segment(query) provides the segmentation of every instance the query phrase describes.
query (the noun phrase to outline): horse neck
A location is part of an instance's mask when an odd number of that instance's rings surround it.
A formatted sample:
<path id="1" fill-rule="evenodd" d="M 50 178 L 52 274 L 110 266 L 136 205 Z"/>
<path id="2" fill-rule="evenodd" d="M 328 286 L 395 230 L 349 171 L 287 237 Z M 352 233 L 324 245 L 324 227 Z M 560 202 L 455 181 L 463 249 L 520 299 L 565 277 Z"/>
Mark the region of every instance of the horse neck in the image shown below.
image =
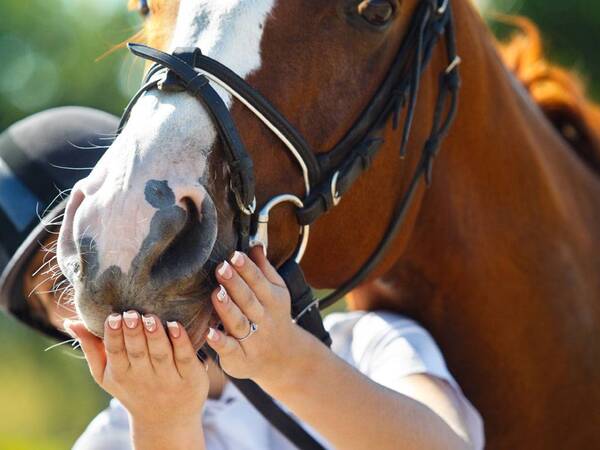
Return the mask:
<path id="1" fill-rule="evenodd" d="M 395 250 L 397 260 L 384 276 L 356 290 L 349 298 L 354 309 L 392 309 L 415 318 L 429 330 L 440 346 L 450 369 L 466 394 L 484 416 L 489 448 L 588 448 L 600 445 L 598 434 L 587 424 L 600 419 L 597 406 L 600 396 L 597 380 L 600 375 L 600 342 L 597 338 L 600 321 L 600 227 L 600 181 L 568 148 L 526 94 L 522 93 L 498 58 L 493 41 L 478 15 L 466 1 L 454 1 L 459 51 L 463 57 L 460 113 L 435 163 L 432 186 L 425 193 L 406 248 Z"/>
<path id="2" fill-rule="evenodd" d="M 499 316 L 511 319 L 511 325 L 504 328 L 512 342 L 515 329 L 527 333 L 552 331 L 564 338 L 572 331 L 571 339 L 593 335 L 600 321 L 600 285 L 597 274 L 600 267 L 600 201 L 600 181 L 563 141 L 500 61 L 493 40 L 478 14 L 467 1 L 454 2 L 459 53 L 463 56 L 460 110 L 454 125 L 435 163 L 432 186 L 424 195 L 420 211 L 407 247 L 389 272 L 374 283 L 358 290 L 352 299 L 354 307 L 366 309 L 387 308 L 401 310 L 417 317 L 441 336 L 453 336 L 450 319 L 464 332 L 481 333 L 483 329 L 496 330 Z M 527 323 L 544 321 L 546 327 L 528 327 Z"/>

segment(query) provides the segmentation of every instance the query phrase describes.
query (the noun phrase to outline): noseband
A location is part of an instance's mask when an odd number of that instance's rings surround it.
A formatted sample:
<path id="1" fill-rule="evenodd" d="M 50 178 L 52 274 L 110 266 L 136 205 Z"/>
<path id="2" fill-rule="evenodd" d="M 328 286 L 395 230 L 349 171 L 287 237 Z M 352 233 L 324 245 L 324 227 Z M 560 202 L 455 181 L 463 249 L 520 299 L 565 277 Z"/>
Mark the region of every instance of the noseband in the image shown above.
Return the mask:
<path id="1" fill-rule="evenodd" d="M 267 251 L 269 212 L 278 205 L 291 202 L 296 208 L 296 215 L 300 230 L 298 245 L 294 254 L 279 270 L 291 291 L 293 318 L 298 324 L 329 344 L 329 337 L 322 324 L 318 310 L 332 304 L 362 282 L 381 260 L 397 234 L 413 200 L 422 177 L 430 185 L 433 161 L 456 115 L 460 80 L 458 70 L 460 59 L 457 55 L 450 0 L 422 0 L 417 8 L 403 42 L 385 79 L 359 118 L 336 146 L 327 153 L 314 153 L 303 137 L 277 109 L 261 94 L 231 70 L 217 61 L 202 54 L 199 48 L 177 48 L 172 55 L 137 43 L 127 45 L 134 55 L 154 62 L 141 87 L 126 108 L 119 127 L 119 133 L 128 121 L 133 106 L 144 93 L 154 89 L 165 91 L 184 91 L 197 98 L 209 112 L 219 132 L 229 169 L 231 202 L 237 211 L 238 249 L 246 252 L 251 245 L 262 244 Z M 382 145 L 381 132 L 391 118 L 394 129 L 399 129 L 401 113 L 406 110 L 402 130 L 402 138 L 399 150 L 401 156 L 405 155 L 414 117 L 421 77 L 432 55 L 433 50 L 441 38 L 444 38 L 448 66 L 439 75 L 439 88 L 430 135 L 423 145 L 418 164 L 406 191 L 396 206 L 386 232 L 377 247 L 355 275 L 324 298 L 314 299 L 312 291 L 305 280 L 299 265 L 308 242 L 310 225 L 340 202 L 343 196 L 370 165 Z M 289 193 L 279 195 L 269 200 L 256 212 L 255 183 L 252 160 L 246 149 L 227 106 L 214 89 L 212 83 L 221 87 L 251 111 L 286 147 L 300 167 L 304 182 L 305 194 L 302 198 Z M 322 448 L 294 422 L 284 419 L 277 407 L 257 386 L 236 383 L 259 411 L 300 448 Z"/>

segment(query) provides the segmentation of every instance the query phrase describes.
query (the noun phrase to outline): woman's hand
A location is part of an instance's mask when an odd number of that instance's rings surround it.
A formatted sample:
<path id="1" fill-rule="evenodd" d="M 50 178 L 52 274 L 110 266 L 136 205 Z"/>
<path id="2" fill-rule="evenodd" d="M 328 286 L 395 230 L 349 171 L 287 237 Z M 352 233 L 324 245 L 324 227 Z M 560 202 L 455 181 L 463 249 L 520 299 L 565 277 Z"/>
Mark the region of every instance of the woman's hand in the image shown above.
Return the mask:
<path id="1" fill-rule="evenodd" d="M 136 448 L 158 448 L 168 443 L 169 448 L 188 448 L 192 442 L 196 443 L 202 437 L 201 422 L 201 411 L 207 396 L 209 384 L 205 366 L 197 357 L 185 329 L 176 322 L 167 322 L 168 336 L 158 317 L 153 315 L 141 316 L 135 310 L 109 316 L 105 322 L 104 341 L 91 334 L 81 322 L 65 322 L 65 329 L 79 340 L 94 379 L 104 390 L 121 401 L 130 414 Z"/>
<path id="2" fill-rule="evenodd" d="M 236 251 L 229 262 L 226 261 L 217 267 L 216 276 L 221 286 L 212 293 L 212 302 L 224 326 L 226 333 L 213 329 L 209 330 L 207 342 L 218 353 L 220 365 L 227 374 L 236 378 L 250 378 L 261 384 L 280 379 L 286 379 L 285 370 L 295 371 L 296 363 L 303 364 L 301 353 L 294 350 L 300 348 L 311 336 L 292 322 L 290 314 L 291 305 L 289 292 L 283 280 L 264 255 L 262 248 L 254 246 L 247 255 Z M 256 331 L 250 328 L 255 323 Z"/>

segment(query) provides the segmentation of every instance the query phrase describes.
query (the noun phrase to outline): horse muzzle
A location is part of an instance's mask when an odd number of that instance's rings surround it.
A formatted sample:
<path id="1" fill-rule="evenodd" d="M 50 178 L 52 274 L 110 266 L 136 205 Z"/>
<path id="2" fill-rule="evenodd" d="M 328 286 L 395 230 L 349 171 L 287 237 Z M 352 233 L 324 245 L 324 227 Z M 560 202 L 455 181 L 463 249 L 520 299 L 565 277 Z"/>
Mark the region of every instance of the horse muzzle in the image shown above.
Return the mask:
<path id="1" fill-rule="evenodd" d="M 218 231 L 217 210 L 210 195 L 200 184 L 170 185 L 168 181 L 151 179 L 143 183 L 135 183 L 140 188 L 118 189 L 113 182 L 104 183 L 98 188 L 85 180 L 76 185 L 67 206 L 58 244 L 58 258 L 61 269 L 74 288 L 75 302 L 79 314 L 93 333 L 102 334 L 102 324 L 108 314 L 133 309 L 143 313 L 153 313 L 166 320 L 176 320 L 186 325 L 195 317 L 205 323 L 213 310 L 207 297 L 215 284 L 212 275 L 215 266 L 223 257 L 220 251 L 215 252 Z"/>

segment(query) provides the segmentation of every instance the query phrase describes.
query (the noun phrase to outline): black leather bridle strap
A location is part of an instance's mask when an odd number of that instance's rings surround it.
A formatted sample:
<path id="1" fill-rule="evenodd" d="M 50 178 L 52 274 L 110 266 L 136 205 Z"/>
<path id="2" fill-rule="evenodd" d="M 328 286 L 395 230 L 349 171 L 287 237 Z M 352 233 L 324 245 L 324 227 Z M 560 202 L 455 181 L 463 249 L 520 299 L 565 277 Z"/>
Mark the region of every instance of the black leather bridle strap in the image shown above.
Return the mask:
<path id="1" fill-rule="evenodd" d="M 321 180 L 322 175 L 320 166 L 315 155 L 308 144 L 303 137 L 291 124 L 266 98 L 230 69 L 217 61 L 211 58 L 201 55 L 196 61 L 196 67 L 206 72 L 227 85 L 235 95 L 244 99 L 250 105 L 259 112 L 283 134 L 293 145 L 300 154 L 307 167 L 311 187 L 315 185 Z"/>
<path id="2" fill-rule="evenodd" d="M 353 184 L 370 166 L 372 160 L 376 155 L 384 140 L 373 138 L 388 122 L 391 114 L 394 130 L 399 127 L 401 111 L 406 108 L 406 116 L 403 126 L 400 148 L 400 156 L 405 156 L 414 118 L 414 111 L 416 107 L 421 76 L 431 59 L 433 51 L 442 34 L 453 34 L 448 28 L 451 21 L 450 10 L 441 15 L 436 15 L 433 3 L 429 0 L 422 3 L 414 18 L 406 39 L 397 54 L 395 62 L 378 92 L 359 120 L 344 139 L 329 153 L 319 155 L 319 160 L 323 168 L 323 173 L 328 173 L 329 177 L 313 189 L 310 196 L 304 202 L 304 207 L 297 210 L 297 218 L 301 225 L 311 224 L 335 205 L 334 196 L 342 197 Z M 351 139 L 358 139 L 358 129 L 364 133 L 359 142 L 348 150 L 344 145 L 350 145 Z M 343 161 L 332 168 L 332 163 L 340 159 L 335 153 L 344 155 Z M 338 173 L 335 185 L 331 182 L 336 171 Z"/>
<path id="3" fill-rule="evenodd" d="M 325 450 L 325 448 L 313 437 L 293 418 L 282 410 L 275 402 L 272 397 L 266 393 L 255 383 L 250 380 L 229 378 L 229 379 L 267 421 L 297 447 L 303 450 Z"/>
<path id="4" fill-rule="evenodd" d="M 328 295 L 317 301 L 321 309 L 332 305 L 364 281 L 380 262 L 393 242 L 413 202 L 413 201 L 422 177 L 429 186 L 434 158 L 439 150 L 441 142 L 448 132 L 457 112 L 458 94 L 460 79 L 458 72 L 458 66 L 460 59 L 457 55 L 455 37 L 452 18 L 451 4 L 448 2 L 446 13 L 448 17 L 443 27 L 439 28 L 439 33 L 445 30 L 446 51 L 449 64 L 445 72 L 440 75 L 439 91 L 435 107 L 431 133 L 423 147 L 417 167 L 406 191 L 395 210 L 384 235 L 374 251 L 355 275 Z M 442 122 L 443 113 L 447 103 L 448 95 L 450 95 L 450 101 L 445 118 Z M 426 59 L 432 54 L 429 48 L 425 55 Z"/>
<path id="5" fill-rule="evenodd" d="M 254 381 L 247 379 L 238 379 L 229 377 L 230 380 L 263 417 L 292 443 L 300 449 L 313 450 L 324 450 L 324 447 L 293 418 L 285 411 L 263 390 Z M 327 346 L 331 346 L 331 339 L 322 322 L 318 306 L 314 302 L 314 296 L 312 290 L 306 281 L 302 270 L 295 260 L 291 259 L 278 269 L 278 273 L 282 276 L 290 292 L 292 316 L 297 324 L 312 334 Z M 205 352 L 218 364 L 218 356 L 210 347 L 205 346 Z"/>
<path id="6" fill-rule="evenodd" d="M 292 417 L 287 413 L 275 402 L 273 398 L 252 381 L 247 379 L 240 379 L 229 377 L 228 378 L 260 414 L 275 428 L 293 444 L 298 448 L 304 450 L 326 450 L 323 446 L 299 424 L 297 420 Z M 213 361 L 218 362 L 218 354 L 208 346 L 205 346 L 202 351 L 208 355 Z"/>
<path id="7" fill-rule="evenodd" d="M 230 186 L 240 213 L 237 218 L 239 235 L 238 244 L 238 249 L 246 252 L 249 247 L 251 216 L 254 212 L 255 200 L 255 186 L 253 162 L 245 148 L 235 124 L 232 119 L 227 107 L 211 85 L 206 77 L 194 70 L 197 59 L 201 56 L 200 50 L 195 48 L 179 48 L 172 55 L 140 44 L 129 44 L 130 50 L 136 55 L 155 62 L 161 66 L 168 69 L 167 76 L 162 82 L 161 90 L 183 90 L 197 98 L 204 104 L 211 115 L 223 141 L 223 146 L 230 173 Z M 149 80 L 134 98 L 135 101 L 146 91 L 159 86 L 159 81 Z M 129 116 L 132 106 L 127 106 L 124 118 Z M 154 75 L 159 71 L 154 69 L 150 76 Z"/>

